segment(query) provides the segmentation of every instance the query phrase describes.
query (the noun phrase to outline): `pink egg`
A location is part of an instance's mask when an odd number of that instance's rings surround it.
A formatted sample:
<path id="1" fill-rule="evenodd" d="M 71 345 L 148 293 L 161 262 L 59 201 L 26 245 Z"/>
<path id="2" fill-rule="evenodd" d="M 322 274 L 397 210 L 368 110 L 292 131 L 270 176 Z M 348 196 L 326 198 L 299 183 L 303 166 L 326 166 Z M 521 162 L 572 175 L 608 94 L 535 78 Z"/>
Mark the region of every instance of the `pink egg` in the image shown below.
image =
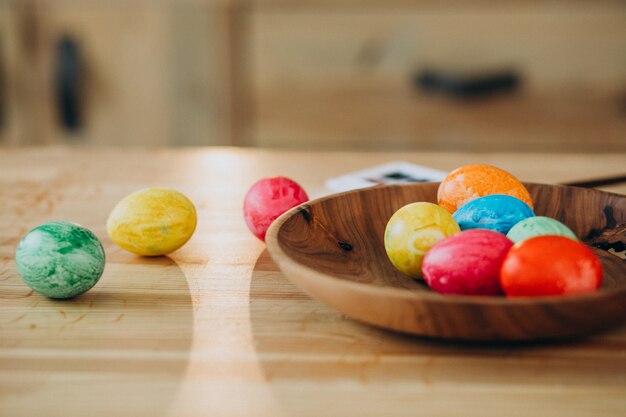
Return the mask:
<path id="1" fill-rule="evenodd" d="M 422 271 L 425 281 L 433 290 L 445 294 L 474 295 L 499 295 L 503 294 L 499 281 L 500 268 L 513 242 L 500 233 L 484 229 L 474 229 L 465 231 L 441 241 L 431 248 L 425 255 L 422 266 Z"/>
<path id="2" fill-rule="evenodd" d="M 255 236 L 264 242 L 267 230 L 273 221 L 285 212 L 298 205 L 305 202 L 309 199 L 303 188 L 298 184 L 292 180 L 284 177 L 274 177 L 261 179 L 253 185 L 247 193 L 244 199 L 244 216 L 247 226 Z"/>

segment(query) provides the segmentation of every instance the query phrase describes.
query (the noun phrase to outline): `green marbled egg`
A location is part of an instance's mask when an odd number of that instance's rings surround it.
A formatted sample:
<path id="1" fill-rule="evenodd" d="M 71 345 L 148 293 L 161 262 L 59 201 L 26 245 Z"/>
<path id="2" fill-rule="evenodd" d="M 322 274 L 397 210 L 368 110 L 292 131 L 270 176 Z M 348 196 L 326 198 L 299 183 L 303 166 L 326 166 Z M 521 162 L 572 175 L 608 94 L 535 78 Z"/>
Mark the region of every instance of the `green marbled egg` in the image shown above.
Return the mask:
<path id="1" fill-rule="evenodd" d="M 99 240 L 90 230 L 69 222 L 52 222 L 40 225 L 26 234 L 17 247 L 15 259 L 18 272 L 27 285 L 34 290 L 48 297 L 62 299 L 74 297 L 87 291 L 97 283 L 103 273 L 105 262 L 105 252 Z"/>
<path id="2" fill-rule="evenodd" d="M 543 216 L 537 216 L 524 219 L 513 226 L 509 231 L 506 236 L 515 243 L 534 237 L 546 235 L 554 235 L 567 237 L 578 241 L 576 234 L 568 227 L 555 219 Z"/>

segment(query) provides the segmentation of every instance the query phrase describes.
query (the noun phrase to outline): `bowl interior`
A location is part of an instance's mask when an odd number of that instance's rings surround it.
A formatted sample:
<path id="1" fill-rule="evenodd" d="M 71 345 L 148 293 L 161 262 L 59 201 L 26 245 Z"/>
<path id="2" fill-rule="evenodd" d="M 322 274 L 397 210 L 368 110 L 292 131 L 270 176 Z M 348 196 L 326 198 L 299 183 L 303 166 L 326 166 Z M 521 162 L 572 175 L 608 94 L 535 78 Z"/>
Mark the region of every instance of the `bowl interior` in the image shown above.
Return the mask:
<path id="1" fill-rule="evenodd" d="M 378 286 L 435 294 L 421 281 L 412 279 L 398 272 L 389 261 L 385 252 L 383 238 L 387 221 L 396 210 L 406 204 L 417 201 L 436 202 L 438 183 L 372 187 L 323 198 L 292 210 L 281 223 L 277 233 L 277 240 L 280 247 L 291 260 L 305 267 L 334 278 Z M 570 227 L 583 242 L 597 246 L 594 250 L 601 260 L 604 270 L 602 291 L 626 287 L 626 262 L 606 251 L 611 247 L 620 250 L 620 245 L 625 245 L 624 226 L 626 222 L 626 197 L 591 189 L 526 183 L 534 202 L 535 214 L 555 218 Z M 470 297 L 476 299 L 490 298 L 507 303 L 506 297 Z M 456 297 L 436 295 L 449 301 Z"/>

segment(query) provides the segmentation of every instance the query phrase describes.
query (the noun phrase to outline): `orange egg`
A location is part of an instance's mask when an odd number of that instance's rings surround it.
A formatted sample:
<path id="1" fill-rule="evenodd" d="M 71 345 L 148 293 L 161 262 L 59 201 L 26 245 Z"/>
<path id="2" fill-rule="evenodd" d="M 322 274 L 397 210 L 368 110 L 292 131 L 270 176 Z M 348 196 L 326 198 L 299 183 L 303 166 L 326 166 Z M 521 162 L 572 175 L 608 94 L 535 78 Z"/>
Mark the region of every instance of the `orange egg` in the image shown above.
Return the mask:
<path id="1" fill-rule="evenodd" d="M 493 166 L 480 164 L 462 166 L 451 172 L 442 182 L 439 187 L 437 196 L 438 204 L 453 213 L 466 203 L 476 198 L 488 195 L 497 194 L 509 195 L 518 198 L 533 208 L 533 202 L 527 190 L 521 182 L 511 174 L 499 168 Z"/>

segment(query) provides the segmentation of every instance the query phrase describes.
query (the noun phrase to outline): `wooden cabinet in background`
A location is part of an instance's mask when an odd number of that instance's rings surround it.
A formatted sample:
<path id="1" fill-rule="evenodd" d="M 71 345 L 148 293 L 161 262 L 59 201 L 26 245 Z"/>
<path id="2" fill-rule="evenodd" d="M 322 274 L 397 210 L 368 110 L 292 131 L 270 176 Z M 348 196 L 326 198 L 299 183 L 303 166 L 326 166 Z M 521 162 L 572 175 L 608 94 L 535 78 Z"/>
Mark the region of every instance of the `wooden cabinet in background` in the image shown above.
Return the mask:
<path id="1" fill-rule="evenodd" d="M 300 147 L 304 144 L 325 148 L 357 148 L 377 150 L 404 149 L 455 149 L 461 151 L 626 151 L 626 114 L 624 110 L 626 87 L 626 8 L 623 3 L 602 1 L 577 3 L 556 1 L 551 3 L 514 1 L 498 2 L 421 1 L 359 2 L 350 0 L 308 1 L 298 6 L 285 1 L 259 0 L 259 6 L 249 13 L 251 77 L 251 120 L 248 138 L 251 144 L 276 147 Z M 427 67 L 450 73 L 486 72 L 507 68 L 520 75 L 520 84 L 514 93 L 472 100 L 452 99 L 420 91 L 413 82 L 417 73 Z"/>
<path id="2" fill-rule="evenodd" d="M 0 143 L 21 144 L 83 143 L 89 145 L 223 145 L 331 149 L 403 150 L 626 152 L 626 5 L 619 1 L 572 2 L 564 0 L 545 2 L 480 0 L 471 2 L 459 0 L 432 1 L 422 0 L 161 0 L 6 0 L 0 4 Z M 522 80 L 515 92 L 468 100 L 453 99 L 419 90 L 414 81 L 421 70 L 430 69 L 453 74 L 483 73 L 504 68 L 512 70 Z M 72 91 L 78 101 L 78 128 L 66 125 L 72 117 Z M 78 85 L 59 83 L 63 71 L 77 73 Z"/>
<path id="3" fill-rule="evenodd" d="M 7 114 L 4 121 L 2 137 L 4 142 L 24 144 L 75 143 L 109 145 L 188 145 L 231 144 L 231 104 L 230 55 L 228 37 L 228 20 L 222 9 L 211 2 L 88 1 L 16 1 L 0 5 L 2 59 Z M 62 88 L 76 89 L 70 100 L 79 100 L 75 107 L 78 126 L 67 125 L 67 112 L 74 110 Z M 75 71 L 77 85 L 60 85 L 63 71 Z M 63 45 L 73 48 L 69 59 Z"/>

